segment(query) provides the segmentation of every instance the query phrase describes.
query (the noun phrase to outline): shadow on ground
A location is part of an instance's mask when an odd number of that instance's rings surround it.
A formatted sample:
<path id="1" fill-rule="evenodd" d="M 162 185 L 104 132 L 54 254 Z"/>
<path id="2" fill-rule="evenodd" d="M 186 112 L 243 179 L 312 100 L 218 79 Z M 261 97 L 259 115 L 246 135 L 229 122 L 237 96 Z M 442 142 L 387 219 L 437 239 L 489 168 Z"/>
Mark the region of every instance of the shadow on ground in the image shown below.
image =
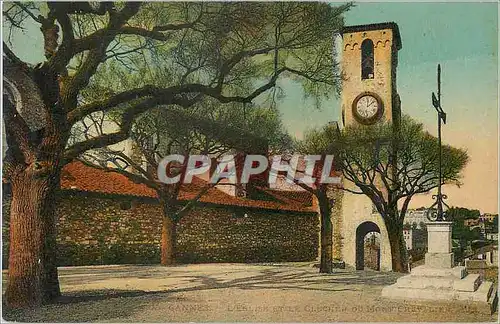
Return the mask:
<path id="1" fill-rule="evenodd" d="M 119 317 L 126 317 L 138 311 L 144 306 L 152 301 L 148 296 L 159 295 L 163 293 L 140 291 L 129 291 L 106 289 L 91 292 L 85 291 L 77 291 L 65 294 L 53 303 L 38 308 L 24 309 L 8 309 L 4 304 L 2 315 L 4 320 L 20 322 L 97 322 Z M 125 308 L 124 303 L 128 305 Z"/>
<path id="2" fill-rule="evenodd" d="M 178 293 L 235 288 L 243 290 L 281 290 L 332 292 L 353 291 L 366 291 L 371 286 L 375 287 L 394 283 L 398 275 L 390 273 L 383 273 L 372 271 L 341 271 L 330 274 L 319 274 L 317 269 L 305 268 L 288 269 L 277 267 L 267 267 L 263 269 L 255 269 L 248 266 L 248 276 L 245 269 L 234 270 L 221 268 L 220 272 L 212 271 L 206 274 L 201 271 L 186 271 L 176 267 L 172 268 L 153 268 L 149 271 L 145 270 L 114 273 L 110 272 L 97 271 L 91 276 L 85 276 L 81 269 L 77 269 L 69 275 L 61 275 L 61 282 L 63 295 L 54 303 L 36 309 L 16 310 L 3 307 L 3 318 L 10 321 L 35 322 L 93 322 L 111 321 L 115 318 L 123 319 L 143 311 L 144 307 L 150 307 L 159 301 L 171 303 L 181 302 L 181 305 L 191 302 L 180 297 Z M 89 283 L 94 285 L 109 279 L 119 280 L 118 283 L 129 282 L 140 282 L 147 279 L 159 282 L 154 291 L 131 289 L 101 289 L 65 290 L 69 287 Z M 171 281 L 167 284 L 161 282 L 165 278 Z M 172 280 L 181 284 L 172 284 Z"/>

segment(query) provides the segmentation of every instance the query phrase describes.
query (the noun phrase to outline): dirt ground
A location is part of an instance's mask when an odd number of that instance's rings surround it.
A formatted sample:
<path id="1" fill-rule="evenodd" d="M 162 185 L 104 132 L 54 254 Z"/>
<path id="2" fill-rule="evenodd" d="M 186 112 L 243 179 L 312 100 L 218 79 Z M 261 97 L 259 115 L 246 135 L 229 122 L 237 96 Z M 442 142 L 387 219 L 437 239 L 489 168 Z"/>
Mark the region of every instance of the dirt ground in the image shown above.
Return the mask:
<path id="1" fill-rule="evenodd" d="M 36 309 L 20 311 L 3 309 L 3 319 L 27 322 L 219 322 L 323 322 L 346 321 L 371 322 L 376 321 L 391 322 L 395 321 L 414 322 L 496 322 L 498 314 L 488 315 L 478 305 L 467 303 L 444 303 L 386 299 L 380 296 L 383 286 L 394 283 L 399 274 L 370 271 L 337 270 L 332 274 L 320 274 L 310 263 L 288 263 L 271 265 L 223 264 L 181 265 L 173 267 L 149 266 L 101 266 L 60 268 L 60 280 L 63 296 L 57 303 Z"/>

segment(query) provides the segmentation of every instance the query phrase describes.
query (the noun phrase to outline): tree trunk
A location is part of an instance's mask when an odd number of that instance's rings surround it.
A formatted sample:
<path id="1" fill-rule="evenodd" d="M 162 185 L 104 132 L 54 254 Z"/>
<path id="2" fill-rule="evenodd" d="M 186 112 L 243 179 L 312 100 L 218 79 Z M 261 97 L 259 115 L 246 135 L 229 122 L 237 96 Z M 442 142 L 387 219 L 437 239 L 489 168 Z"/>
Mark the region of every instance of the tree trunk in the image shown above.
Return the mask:
<path id="1" fill-rule="evenodd" d="M 176 239 L 176 229 L 177 225 L 175 221 L 168 215 L 164 213 L 162 222 L 161 245 L 161 265 L 167 266 L 175 264 Z"/>
<path id="2" fill-rule="evenodd" d="M 60 287 L 58 278 L 57 261 L 57 227 L 56 202 L 55 195 L 58 188 L 59 190 L 59 181 L 57 185 L 53 185 L 50 194 L 46 199 L 46 204 L 44 212 L 43 212 L 45 224 L 44 257 L 45 262 L 44 267 L 44 284 L 43 288 L 44 294 L 44 300 L 48 302 L 52 301 L 61 296 Z M 59 179 L 59 173 L 57 173 L 57 179 Z"/>
<path id="3" fill-rule="evenodd" d="M 330 207 L 327 196 L 323 196 L 319 195 L 318 200 L 320 207 L 320 214 L 321 224 L 320 235 L 321 245 L 320 268 L 320 273 L 332 273 L 333 269 L 333 249 L 332 234 L 333 236 Z"/>
<path id="4" fill-rule="evenodd" d="M 402 226 L 392 225 L 386 227 L 388 231 L 388 237 L 390 242 L 392 261 L 392 270 L 395 272 L 407 272 L 406 254 L 406 250 L 405 245 L 403 234 L 403 230 Z"/>
<path id="5" fill-rule="evenodd" d="M 29 72 L 18 62 L 7 62 L 8 69 L 4 71 L 4 79 L 8 80 L 8 90 L 12 91 L 12 96 L 4 96 L 4 111 L 5 137 L 8 148 L 4 160 L 4 175 L 12 187 L 12 196 L 10 218 L 10 241 L 8 279 L 5 295 L 7 305 L 13 307 L 35 306 L 52 300 L 60 295 L 56 261 L 56 236 L 55 195 L 59 185 L 62 164 L 60 160 L 68 139 L 70 127 L 67 123 L 66 113 L 71 107 L 65 107 L 59 95 L 59 72 L 52 71 L 45 64 Z"/>
<path id="6" fill-rule="evenodd" d="M 12 198 L 10 216 L 10 243 L 8 277 L 5 295 L 7 306 L 16 307 L 36 306 L 60 296 L 60 290 L 57 275 L 57 268 L 55 259 L 56 227 L 55 212 L 54 214 L 55 194 L 60 173 L 56 171 L 52 174 L 37 175 L 30 167 L 16 173 L 9 179 L 12 187 Z"/>

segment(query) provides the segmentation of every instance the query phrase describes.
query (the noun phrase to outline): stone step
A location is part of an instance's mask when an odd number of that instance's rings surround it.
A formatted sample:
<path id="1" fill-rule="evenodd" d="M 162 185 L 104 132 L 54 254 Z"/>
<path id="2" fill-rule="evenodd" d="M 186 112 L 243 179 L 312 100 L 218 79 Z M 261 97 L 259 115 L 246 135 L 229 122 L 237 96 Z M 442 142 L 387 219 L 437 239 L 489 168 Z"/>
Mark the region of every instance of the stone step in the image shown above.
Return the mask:
<path id="1" fill-rule="evenodd" d="M 453 276 L 442 277 L 432 276 L 432 277 L 412 275 L 408 275 L 397 279 L 397 286 L 403 288 L 426 289 L 426 288 L 447 289 L 452 289 L 454 284 L 454 280 L 460 280 Z"/>
<path id="2" fill-rule="evenodd" d="M 498 301 L 496 290 L 491 296 L 487 303 L 483 302 L 474 301 L 462 298 L 457 295 L 457 291 L 446 289 L 435 289 L 435 288 L 419 289 L 405 288 L 397 287 L 396 284 L 384 287 L 382 291 L 382 296 L 388 298 L 394 298 L 407 300 L 408 299 L 415 299 L 425 301 L 433 301 L 446 302 L 451 312 L 456 306 L 457 310 L 461 311 L 465 308 L 476 312 L 490 315 L 494 313 L 496 309 L 496 304 Z M 463 293 L 473 294 L 469 292 L 465 292 Z"/>
<path id="3" fill-rule="evenodd" d="M 450 288 L 431 286 L 420 287 L 402 286 L 401 285 L 409 282 L 402 281 L 402 283 L 398 282 L 383 289 L 382 294 L 384 296 L 390 297 L 394 291 L 395 297 L 399 296 L 420 299 L 440 299 L 444 298 L 464 300 L 470 301 L 487 302 L 490 298 L 493 292 L 497 293 L 491 281 L 485 281 L 480 284 L 476 291 L 461 291 Z M 413 284 L 415 281 L 411 281 Z"/>
<path id="4" fill-rule="evenodd" d="M 495 287 L 494 288 L 493 282 L 487 281 L 485 281 L 481 283 L 477 290 L 477 294 L 479 301 L 488 301 Z M 483 297 L 486 296 L 486 298 Z"/>
<path id="5" fill-rule="evenodd" d="M 498 300 L 497 291 L 497 287 L 493 283 L 488 281 L 483 281 L 480 285 L 478 289 L 474 292 L 469 292 L 457 291 L 457 299 L 465 301 L 470 305 L 475 307 L 477 311 L 484 312 L 488 312 L 492 314 L 496 311 L 497 307 Z"/>
<path id="6" fill-rule="evenodd" d="M 397 283 L 398 287 L 405 288 L 425 289 L 427 288 L 450 289 L 459 291 L 472 292 L 476 291 L 481 283 L 481 278 L 479 274 L 470 274 L 465 277 L 459 280 L 456 276 L 448 276 L 444 277 L 438 276 L 425 276 L 409 275 L 402 277 L 398 278 Z"/>
<path id="7" fill-rule="evenodd" d="M 476 291 L 471 292 L 469 291 L 457 291 L 457 299 L 465 300 L 469 301 L 486 302 L 489 300 L 493 290 L 493 286 L 492 282 L 487 281 L 483 281 L 479 286 Z"/>
<path id="8" fill-rule="evenodd" d="M 437 288 L 433 287 L 419 288 L 401 287 L 398 283 L 382 288 L 382 297 L 391 298 L 425 300 L 434 300 L 447 301 L 451 302 L 456 301 L 465 302 L 472 307 L 473 306 L 481 312 L 493 313 L 496 309 L 498 301 L 497 292 L 497 288 L 490 281 L 483 281 L 476 291 L 460 291 L 452 289 Z"/>
<path id="9" fill-rule="evenodd" d="M 451 268 L 432 268 L 422 265 L 412 269 L 410 275 L 414 276 L 437 277 L 447 277 L 452 276 L 456 278 L 460 279 L 464 278 L 467 274 L 467 269 L 463 266 L 458 266 Z"/>
<path id="10" fill-rule="evenodd" d="M 477 290 L 481 283 L 482 282 L 481 277 L 479 274 L 468 274 L 465 278 L 453 280 L 453 289 L 458 291 L 462 291 L 473 292 Z"/>
<path id="11" fill-rule="evenodd" d="M 490 292 L 490 295 L 488 299 L 488 303 L 490 306 L 490 310 L 492 314 L 497 310 L 498 302 L 498 288 L 496 285 L 492 285 L 492 288 Z"/>
<path id="12" fill-rule="evenodd" d="M 453 299 L 454 295 L 454 291 L 450 289 L 429 288 L 423 289 L 410 288 L 406 287 L 401 287 L 397 284 L 395 284 L 390 286 L 384 287 L 382 291 L 382 296 L 390 298 L 418 299 L 427 300 L 449 300 Z"/>

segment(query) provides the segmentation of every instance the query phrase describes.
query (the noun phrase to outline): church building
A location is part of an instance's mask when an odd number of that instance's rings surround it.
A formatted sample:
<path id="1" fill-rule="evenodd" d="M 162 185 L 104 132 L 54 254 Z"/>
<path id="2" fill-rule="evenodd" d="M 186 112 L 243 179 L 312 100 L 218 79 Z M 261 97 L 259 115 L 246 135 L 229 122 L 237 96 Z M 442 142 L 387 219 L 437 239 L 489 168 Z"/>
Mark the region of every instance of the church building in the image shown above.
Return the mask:
<path id="1" fill-rule="evenodd" d="M 210 189 L 181 221 L 178 228 L 176 260 L 183 263 L 210 262 L 261 262 L 316 261 L 319 255 L 319 222 L 317 201 L 310 193 L 297 186 L 274 185 L 270 187 L 259 187 L 253 197 L 242 195 L 234 188 L 231 192 L 219 185 Z M 162 213 L 154 191 L 142 184 L 134 183 L 124 176 L 90 167 L 76 161 L 65 166 L 61 176 L 61 192 L 58 198 L 58 256 L 60 265 L 108 264 L 119 263 L 158 263 Z M 400 101 L 396 86 L 396 73 L 401 42 L 398 26 L 393 22 L 346 27 L 342 31 L 342 68 L 343 78 L 340 117 L 342 126 L 360 124 L 368 127 L 386 121 L 397 123 L 401 120 Z M 332 211 L 334 258 L 360 270 L 366 266 L 384 271 L 392 271 L 391 250 L 384 222 L 367 196 L 343 192 L 335 188 L 333 198 L 336 202 Z M 181 187 L 180 200 L 183 204 L 195 197 L 206 184 L 206 179 L 198 178 L 197 183 Z M 8 213 L 9 209 L 8 184 L 4 183 L 4 234 L 8 234 Z M 374 245 L 379 244 L 379 251 L 366 251 L 372 261 L 365 263 L 365 239 L 368 233 Z M 344 188 L 354 189 L 354 185 L 343 179 Z M 8 243 L 4 242 L 4 259 L 8 258 Z M 374 265 L 373 258 L 379 263 Z"/>

